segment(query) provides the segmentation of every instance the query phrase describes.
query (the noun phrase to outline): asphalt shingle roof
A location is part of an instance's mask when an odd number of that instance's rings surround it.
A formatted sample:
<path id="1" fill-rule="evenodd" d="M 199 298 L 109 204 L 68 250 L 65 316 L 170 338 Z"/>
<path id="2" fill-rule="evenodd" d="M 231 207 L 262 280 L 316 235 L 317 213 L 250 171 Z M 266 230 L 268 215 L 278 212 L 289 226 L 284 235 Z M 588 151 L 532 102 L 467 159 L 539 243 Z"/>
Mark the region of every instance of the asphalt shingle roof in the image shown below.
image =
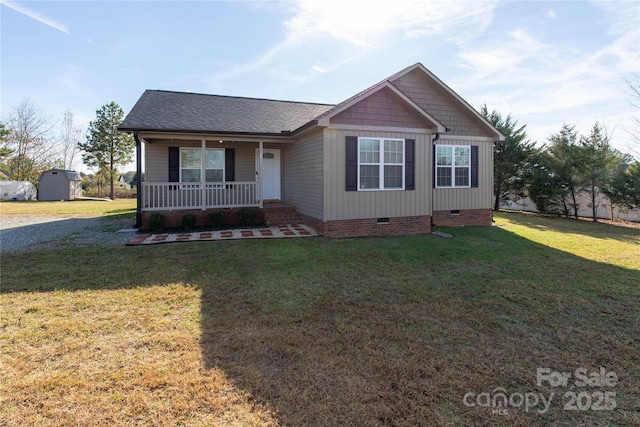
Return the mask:
<path id="1" fill-rule="evenodd" d="M 136 130 L 215 133 L 266 134 L 280 134 L 284 131 L 293 131 L 303 126 L 334 107 L 334 105 L 296 102 L 249 98 L 154 90 L 146 90 L 122 123 L 119 130 L 130 131 Z"/>

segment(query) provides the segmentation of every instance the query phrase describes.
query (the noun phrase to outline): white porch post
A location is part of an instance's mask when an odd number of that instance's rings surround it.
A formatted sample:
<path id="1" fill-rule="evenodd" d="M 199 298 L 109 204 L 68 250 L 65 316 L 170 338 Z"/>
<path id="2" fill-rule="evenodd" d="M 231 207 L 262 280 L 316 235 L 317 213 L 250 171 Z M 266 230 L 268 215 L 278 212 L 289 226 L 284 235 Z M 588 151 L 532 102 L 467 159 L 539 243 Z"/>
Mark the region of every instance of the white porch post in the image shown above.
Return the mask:
<path id="1" fill-rule="evenodd" d="M 206 211 L 206 199 L 205 201 L 206 193 L 205 185 L 206 179 L 206 140 L 202 138 L 201 143 L 201 174 L 200 172 L 201 178 L 200 187 L 201 191 L 200 200 L 200 206 L 201 210 Z"/>
<path id="2" fill-rule="evenodd" d="M 263 187 L 264 183 L 263 176 L 263 141 L 259 141 L 259 151 L 258 155 L 259 159 L 258 164 L 258 177 L 259 181 L 258 185 L 259 197 L 259 207 L 263 209 Z"/>

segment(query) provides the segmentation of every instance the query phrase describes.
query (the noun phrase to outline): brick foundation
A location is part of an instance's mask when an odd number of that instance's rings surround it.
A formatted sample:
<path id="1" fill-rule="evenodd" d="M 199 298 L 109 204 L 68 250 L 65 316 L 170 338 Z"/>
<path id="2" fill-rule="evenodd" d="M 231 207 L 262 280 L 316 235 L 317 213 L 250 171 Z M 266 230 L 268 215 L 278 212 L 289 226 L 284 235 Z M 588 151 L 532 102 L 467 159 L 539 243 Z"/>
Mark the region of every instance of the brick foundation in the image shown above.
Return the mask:
<path id="1" fill-rule="evenodd" d="M 435 211 L 433 213 L 433 224 L 437 226 L 490 226 L 492 223 L 492 209 L 471 209 L 469 210 L 460 210 L 458 214 L 451 210 Z"/>
<path id="2" fill-rule="evenodd" d="M 238 208 L 230 208 L 228 209 L 212 209 L 205 211 L 199 209 L 191 210 L 169 211 L 158 211 L 157 213 L 164 215 L 166 218 L 166 222 L 165 229 L 179 228 L 181 225 L 183 216 L 190 214 L 196 216 L 196 227 L 206 227 L 210 226 L 208 215 L 218 211 L 223 211 L 225 212 L 223 220 L 223 225 L 234 225 L 237 221 Z M 141 223 L 139 229 L 142 230 L 149 230 L 149 219 L 154 212 L 145 211 L 141 213 Z M 259 209 L 255 208 L 259 211 L 256 221 L 256 224 L 261 224 L 265 223 L 265 213 Z"/>
<path id="3" fill-rule="evenodd" d="M 404 235 L 427 234 L 431 232 L 431 220 L 430 216 L 410 216 L 408 217 L 393 217 L 388 219 L 388 222 L 380 223 L 377 218 L 332 221 L 322 222 L 322 228 L 319 229 L 309 224 L 308 225 L 314 228 L 321 234 L 326 237 L 338 238 L 341 237 L 372 237 Z"/>
<path id="4" fill-rule="evenodd" d="M 264 215 L 264 224 L 271 226 L 288 225 L 297 224 L 303 222 L 295 207 L 291 206 L 273 206 L 265 205 L 262 211 Z"/>
<path id="5" fill-rule="evenodd" d="M 259 210 L 258 223 L 269 225 L 288 225 L 302 223 L 312 228 L 325 237 L 337 238 L 344 237 L 371 237 L 404 235 L 427 234 L 431 232 L 431 221 L 436 226 L 490 226 L 492 222 L 492 209 L 461 210 L 458 214 L 451 211 L 434 211 L 433 217 L 427 216 L 390 217 L 387 222 L 380 222 L 375 218 L 347 220 L 323 221 L 298 212 L 294 206 L 267 206 Z M 182 217 L 187 214 L 195 215 L 197 227 L 206 227 L 210 225 L 208 215 L 213 212 L 221 210 L 225 212 L 224 225 L 231 225 L 236 223 L 238 209 L 232 209 L 221 209 L 204 211 L 200 210 L 191 210 L 168 212 L 159 212 L 167 217 L 166 229 L 177 228 L 181 226 Z M 142 212 L 142 222 L 140 230 L 149 230 L 149 219 L 152 212 Z"/>

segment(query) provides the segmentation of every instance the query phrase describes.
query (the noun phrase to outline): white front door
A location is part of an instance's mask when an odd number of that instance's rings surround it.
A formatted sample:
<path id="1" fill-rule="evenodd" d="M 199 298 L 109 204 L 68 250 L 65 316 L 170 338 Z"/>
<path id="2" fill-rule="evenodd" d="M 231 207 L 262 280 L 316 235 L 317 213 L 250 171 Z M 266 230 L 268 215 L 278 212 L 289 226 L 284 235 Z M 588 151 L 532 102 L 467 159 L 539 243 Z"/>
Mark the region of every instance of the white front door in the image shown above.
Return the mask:
<path id="1" fill-rule="evenodd" d="M 263 149 L 262 179 L 261 180 L 263 187 L 263 200 L 281 200 L 280 189 L 280 149 Z M 256 150 L 256 172 L 259 168 L 259 150 Z"/>

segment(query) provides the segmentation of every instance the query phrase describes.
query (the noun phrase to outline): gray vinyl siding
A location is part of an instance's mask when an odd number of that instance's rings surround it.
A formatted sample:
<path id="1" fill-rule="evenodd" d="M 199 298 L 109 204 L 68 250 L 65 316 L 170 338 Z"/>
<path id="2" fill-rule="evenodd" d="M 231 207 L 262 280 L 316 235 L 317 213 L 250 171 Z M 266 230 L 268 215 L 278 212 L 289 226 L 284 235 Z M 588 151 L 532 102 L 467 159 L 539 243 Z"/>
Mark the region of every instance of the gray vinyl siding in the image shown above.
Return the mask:
<path id="1" fill-rule="evenodd" d="M 493 143 L 488 141 L 465 141 L 463 137 L 458 140 L 449 140 L 449 139 L 437 141 L 436 144 L 449 145 L 478 145 L 478 188 L 434 188 L 433 200 L 434 211 L 445 210 L 486 209 L 492 208 L 493 194 Z"/>
<path id="2" fill-rule="evenodd" d="M 357 131 L 327 128 L 324 132 L 325 138 L 324 162 L 328 167 L 324 179 L 325 184 L 324 193 L 324 221 L 354 219 L 430 215 L 431 174 L 429 165 L 431 161 L 431 134 L 393 132 Z M 345 136 L 358 136 L 415 139 L 415 190 L 348 191 L 345 190 Z"/>
<path id="3" fill-rule="evenodd" d="M 324 173 L 323 152 L 323 134 L 321 130 L 301 138 L 294 144 L 286 146 L 283 150 L 282 174 L 283 178 L 283 202 L 296 207 L 299 212 L 317 219 L 323 220 L 323 177 Z"/>
<path id="4" fill-rule="evenodd" d="M 449 134 L 453 135 L 474 136 L 492 136 L 478 118 L 449 93 L 419 70 L 415 70 L 406 74 L 395 80 L 391 83 L 395 86 L 430 114 L 437 120 L 450 129 Z"/>
<path id="5" fill-rule="evenodd" d="M 145 144 L 145 180 L 148 182 L 168 182 L 168 147 L 184 147 L 201 148 L 201 141 L 159 141 Z M 257 143 L 219 143 L 211 141 L 207 143 L 207 148 L 235 148 L 235 181 L 255 181 L 255 163 Z M 280 144 L 265 144 L 265 147 L 273 145 L 273 148 L 280 148 Z"/>

